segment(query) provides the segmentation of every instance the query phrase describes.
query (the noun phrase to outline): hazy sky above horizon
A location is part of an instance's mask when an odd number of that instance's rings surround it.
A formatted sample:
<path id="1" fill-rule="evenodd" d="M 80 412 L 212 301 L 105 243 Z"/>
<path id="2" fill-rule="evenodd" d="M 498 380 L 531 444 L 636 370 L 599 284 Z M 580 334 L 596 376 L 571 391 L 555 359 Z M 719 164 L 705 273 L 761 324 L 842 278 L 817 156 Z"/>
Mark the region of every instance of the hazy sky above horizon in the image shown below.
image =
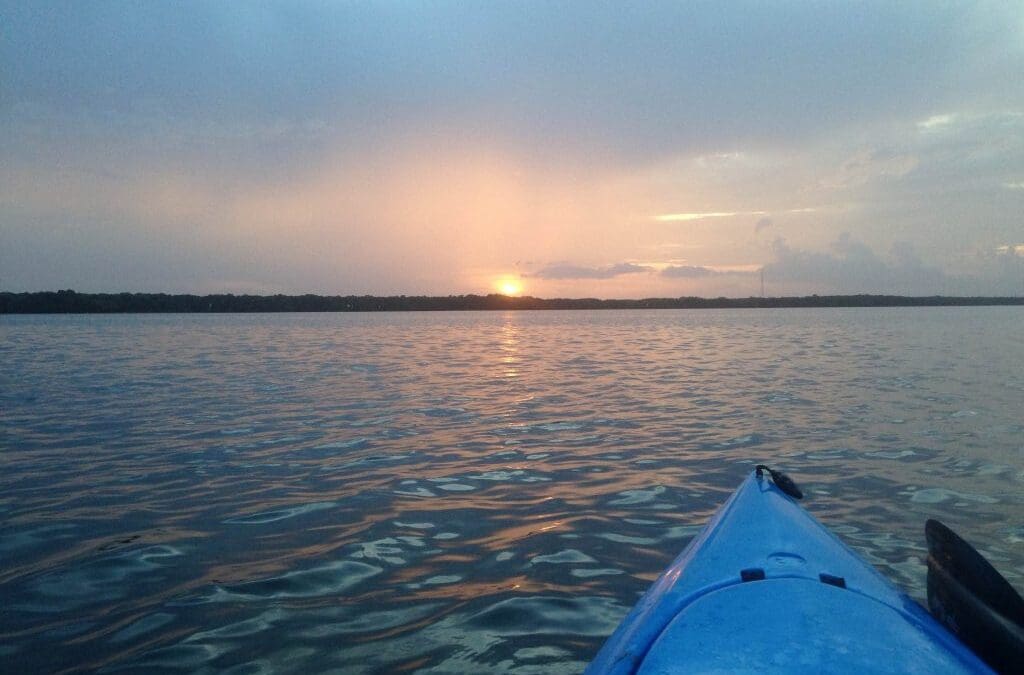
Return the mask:
<path id="1" fill-rule="evenodd" d="M 491 293 L 501 279 L 518 281 L 530 295 L 619 297 L 759 294 L 762 268 L 769 294 L 886 292 L 910 294 L 1024 294 L 1024 4 L 1004 3 L 592 2 L 185 2 L 0 2 L 0 290 L 426 294 Z"/>

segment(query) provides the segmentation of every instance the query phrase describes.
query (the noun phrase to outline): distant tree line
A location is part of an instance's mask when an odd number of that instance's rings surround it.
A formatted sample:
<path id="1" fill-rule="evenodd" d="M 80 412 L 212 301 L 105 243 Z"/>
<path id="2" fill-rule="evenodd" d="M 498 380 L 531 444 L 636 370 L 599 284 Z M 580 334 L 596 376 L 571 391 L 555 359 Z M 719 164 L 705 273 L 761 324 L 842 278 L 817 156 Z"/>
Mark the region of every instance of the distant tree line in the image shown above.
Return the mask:
<path id="1" fill-rule="evenodd" d="M 691 297 L 618 300 L 511 297 L 497 294 L 445 296 L 396 296 L 244 295 L 223 294 L 205 295 L 150 293 L 77 293 L 71 289 L 53 292 L 12 293 L 0 291 L 0 313 L 191 313 L 434 311 L 596 309 L 697 309 L 722 308 L 871 307 L 1006 305 L 1024 305 L 1024 297 L 962 297 L 940 296 L 915 297 L 888 295 L 841 295 L 789 297 L 708 298 Z"/>

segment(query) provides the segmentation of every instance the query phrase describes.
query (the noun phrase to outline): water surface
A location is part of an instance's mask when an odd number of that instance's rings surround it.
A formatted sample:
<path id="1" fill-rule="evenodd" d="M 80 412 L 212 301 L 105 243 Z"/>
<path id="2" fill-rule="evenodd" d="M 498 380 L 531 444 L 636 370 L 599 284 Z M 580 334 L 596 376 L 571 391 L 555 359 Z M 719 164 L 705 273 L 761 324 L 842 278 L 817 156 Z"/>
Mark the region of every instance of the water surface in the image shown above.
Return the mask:
<path id="1" fill-rule="evenodd" d="M 878 309 L 1 317 L 0 326 L 0 659 L 11 672 L 579 672 L 650 582 L 678 553 L 757 461 L 780 465 L 808 492 L 807 508 L 874 564 L 917 597 L 923 596 L 923 521 L 938 516 L 978 545 L 1019 589 L 1024 585 L 1024 314 L 1020 308 L 894 308 Z"/>

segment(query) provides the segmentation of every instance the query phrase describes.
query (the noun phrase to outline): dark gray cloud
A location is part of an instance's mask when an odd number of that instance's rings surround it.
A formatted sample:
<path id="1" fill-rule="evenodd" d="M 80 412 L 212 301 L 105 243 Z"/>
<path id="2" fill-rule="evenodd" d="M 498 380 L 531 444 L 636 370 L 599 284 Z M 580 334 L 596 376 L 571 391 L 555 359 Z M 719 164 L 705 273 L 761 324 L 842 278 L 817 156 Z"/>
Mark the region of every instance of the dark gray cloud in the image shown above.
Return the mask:
<path id="1" fill-rule="evenodd" d="M 543 268 L 530 276 L 541 279 L 556 280 L 583 279 L 610 279 L 618 276 L 653 271 L 649 267 L 628 263 L 622 263 L 600 267 L 591 267 L 581 266 L 569 263 L 557 263 Z"/>

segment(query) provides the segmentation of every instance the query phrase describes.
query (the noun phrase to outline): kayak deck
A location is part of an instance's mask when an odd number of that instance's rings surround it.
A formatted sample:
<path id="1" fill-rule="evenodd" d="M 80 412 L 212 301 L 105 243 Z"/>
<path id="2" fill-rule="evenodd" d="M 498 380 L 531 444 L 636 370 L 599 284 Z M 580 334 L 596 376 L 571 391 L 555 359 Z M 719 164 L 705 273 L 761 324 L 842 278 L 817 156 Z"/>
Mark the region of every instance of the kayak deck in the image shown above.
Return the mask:
<path id="1" fill-rule="evenodd" d="M 977 657 L 954 638 L 923 609 L 858 556 L 766 478 L 752 473 L 716 514 L 701 533 L 651 587 L 610 638 L 589 667 L 587 673 L 760 672 L 884 672 L 932 673 L 991 672 Z"/>

